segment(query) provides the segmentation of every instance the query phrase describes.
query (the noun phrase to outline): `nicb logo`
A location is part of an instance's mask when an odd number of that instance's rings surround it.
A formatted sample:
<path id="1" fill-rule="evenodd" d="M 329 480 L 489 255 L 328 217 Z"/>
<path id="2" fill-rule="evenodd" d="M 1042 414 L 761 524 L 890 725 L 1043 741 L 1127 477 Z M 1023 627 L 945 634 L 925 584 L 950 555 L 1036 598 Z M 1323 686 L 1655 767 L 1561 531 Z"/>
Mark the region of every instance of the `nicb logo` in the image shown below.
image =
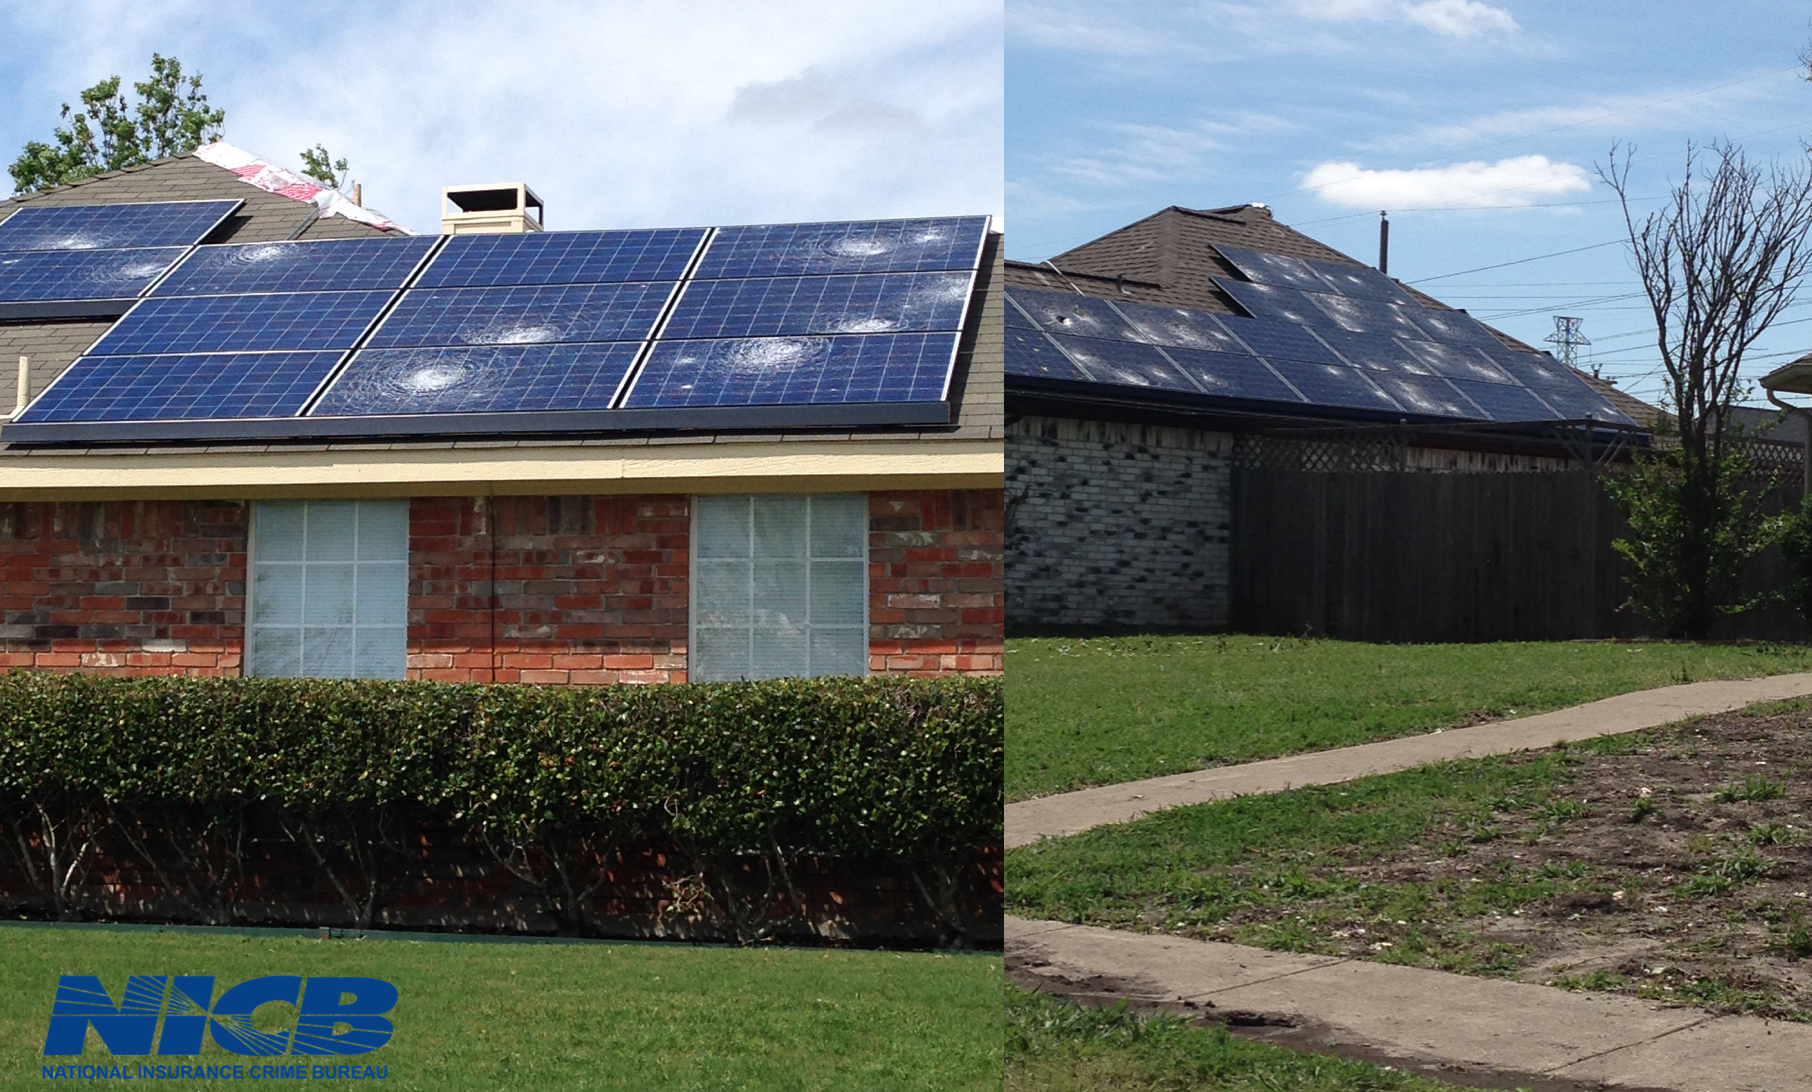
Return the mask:
<path id="1" fill-rule="evenodd" d="M 214 976 L 129 976 L 123 997 L 117 1004 L 95 975 L 65 975 L 59 979 L 43 1055 L 82 1055 L 90 1026 L 112 1055 L 149 1055 L 198 1056 L 205 1036 L 230 1053 L 244 1056 L 351 1055 L 374 1051 L 391 1040 L 394 1028 L 386 1017 L 398 1001 L 398 989 L 386 980 L 360 977 L 265 976 L 242 981 L 215 998 Z M 298 1018 L 293 1029 L 276 1032 L 259 1031 L 251 1018 L 257 1008 L 272 1001 L 295 1006 Z"/>

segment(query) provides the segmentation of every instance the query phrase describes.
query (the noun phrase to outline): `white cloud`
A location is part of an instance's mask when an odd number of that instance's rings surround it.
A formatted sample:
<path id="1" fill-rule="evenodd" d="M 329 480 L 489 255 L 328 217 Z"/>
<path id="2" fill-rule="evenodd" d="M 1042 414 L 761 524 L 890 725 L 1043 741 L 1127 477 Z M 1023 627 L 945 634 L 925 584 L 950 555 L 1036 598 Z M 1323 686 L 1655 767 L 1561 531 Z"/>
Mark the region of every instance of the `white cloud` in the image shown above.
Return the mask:
<path id="1" fill-rule="evenodd" d="M 1439 34 L 1464 38 L 1490 34 L 1514 34 L 1521 29 L 1508 10 L 1472 0 L 1292 0 L 1291 6 L 1304 18 L 1342 22 L 1369 21 L 1407 21 Z"/>
<path id="2" fill-rule="evenodd" d="M 1325 162 L 1310 170 L 1300 186 L 1335 206 L 1360 209 L 1528 206 L 1540 199 L 1590 191 L 1591 183 L 1586 169 L 1574 164 L 1551 161 L 1542 155 L 1528 155 L 1491 162 L 1473 161 L 1432 168 L 1372 170 L 1353 162 Z"/>

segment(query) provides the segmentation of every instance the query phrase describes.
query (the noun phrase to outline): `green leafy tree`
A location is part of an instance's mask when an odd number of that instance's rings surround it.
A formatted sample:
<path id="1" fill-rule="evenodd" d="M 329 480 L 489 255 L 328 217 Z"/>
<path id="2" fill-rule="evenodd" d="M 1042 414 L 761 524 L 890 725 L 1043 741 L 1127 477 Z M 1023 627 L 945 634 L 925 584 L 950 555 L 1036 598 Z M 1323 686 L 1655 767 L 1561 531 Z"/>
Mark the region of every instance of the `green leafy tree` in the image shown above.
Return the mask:
<path id="1" fill-rule="evenodd" d="M 134 103 L 121 93 L 121 77 L 114 75 L 81 92 L 79 111 L 64 103 L 60 114 L 68 124 L 55 129 L 52 142 L 28 141 L 19 157 L 8 167 L 17 193 L 27 193 L 80 180 L 90 176 L 192 151 L 198 146 L 221 138 L 225 110 L 211 107 L 201 88 L 201 74 L 185 76 L 180 61 L 153 53 L 150 79 L 133 84 L 138 99 Z"/>
<path id="2" fill-rule="evenodd" d="M 301 151 L 304 175 L 319 182 L 330 189 L 341 190 L 348 180 L 349 163 L 345 158 L 333 160 L 323 144 L 318 143 L 312 148 Z"/>

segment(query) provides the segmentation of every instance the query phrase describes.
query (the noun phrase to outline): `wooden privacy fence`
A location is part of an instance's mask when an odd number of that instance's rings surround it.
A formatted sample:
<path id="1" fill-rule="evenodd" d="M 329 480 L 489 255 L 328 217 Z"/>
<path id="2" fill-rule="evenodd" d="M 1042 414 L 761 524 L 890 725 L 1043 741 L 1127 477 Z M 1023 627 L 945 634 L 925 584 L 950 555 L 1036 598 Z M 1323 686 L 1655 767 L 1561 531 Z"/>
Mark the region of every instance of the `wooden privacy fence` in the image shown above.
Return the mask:
<path id="1" fill-rule="evenodd" d="M 1626 566 L 1610 545 L 1627 527 L 1594 471 L 1584 469 L 1529 473 L 1320 472 L 1238 466 L 1233 470 L 1230 603 L 1233 628 L 1247 632 L 1312 634 L 1359 640 L 1397 642 L 1541 640 L 1654 636 L 1654 628 L 1624 608 Z M 1721 620 L 1713 637 L 1805 641 L 1807 629 L 1790 607 L 1773 606 Z M 1772 548 L 1748 566 L 1744 593 L 1782 588 L 1792 579 L 1788 563 Z M 1771 513 L 1798 502 L 1796 483 L 1764 501 Z"/>

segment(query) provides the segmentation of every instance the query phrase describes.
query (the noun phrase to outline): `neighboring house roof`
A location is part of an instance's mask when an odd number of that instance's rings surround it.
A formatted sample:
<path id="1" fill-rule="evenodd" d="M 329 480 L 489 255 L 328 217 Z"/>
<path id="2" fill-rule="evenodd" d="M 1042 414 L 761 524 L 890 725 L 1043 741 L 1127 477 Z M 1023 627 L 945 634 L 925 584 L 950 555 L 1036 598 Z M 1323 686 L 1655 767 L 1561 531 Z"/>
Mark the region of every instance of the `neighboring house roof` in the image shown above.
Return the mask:
<path id="1" fill-rule="evenodd" d="M 1268 207 L 1250 204 L 1210 209 L 1170 207 L 1041 262 L 1009 261 L 1005 270 L 1007 287 L 1080 294 L 1103 299 L 1120 299 L 1222 315 L 1243 316 L 1247 314 L 1214 279 L 1241 280 L 1244 274 L 1215 249 L 1217 245 L 1243 248 L 1310 260 L 1358 265 L 1366 264 L 1274 219 Z M 1634 422 L 1645 425 L 1658 411 L 1606 382 L 1574 369 L 1582 381 Z M 1459 311 L 1412 286 L 1397 281 L 1398 286 L 1423 307 L 1445 311 Z M 1541 351 L 1489 325 L 1485 328 L 1506 348 L 1528 352 Z"/>
<path id="2" fill-rule="evenodd" d="M 998 232 L 987 239 L 950 385 L 951 425 L 869 429 L 579 436 L 563 438 L 397 439 L 319 443 L 177 443 L 122 447 L 25 447 L 0 443 L 0 500 L 72 496 L 294 496 L 349 492 L 390 496 L 441 488 L 453 492 L 622 492 L 640 489 L 736 490 L 998 486 L 1005 468 L 1000 446 L 1004 435 L 1002 248 Z M 35 203 L 71 205 L 230 198 L 246 202 L 206 243 L 369 237 L 393 234 L 337 217 L 319 219 L 312 205 L 248 186 L 235 173 L 183 155 L 0 202 L 0 220 L 16 206 Z M 17 392 L 11 360 L 30 355 L 32 390 L 41 390 L 113 324 L 109 321 L 0 322 L 0 414 L 10 411 Z"/>

